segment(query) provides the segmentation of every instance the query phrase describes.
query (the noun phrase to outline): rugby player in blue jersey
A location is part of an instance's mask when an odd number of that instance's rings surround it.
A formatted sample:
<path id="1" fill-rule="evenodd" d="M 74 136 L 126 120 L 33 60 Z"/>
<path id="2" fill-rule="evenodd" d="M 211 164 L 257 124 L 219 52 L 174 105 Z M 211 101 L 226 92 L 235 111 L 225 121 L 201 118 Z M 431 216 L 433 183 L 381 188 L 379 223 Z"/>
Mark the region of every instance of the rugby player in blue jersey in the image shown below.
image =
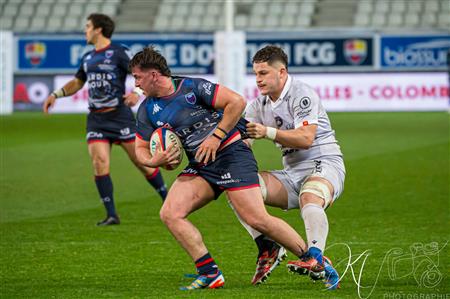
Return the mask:
<path id="1" fill-rule="evenodd" d="M 89 98 L 89 112 L 87 120 L 87 135 L 88 149 L 93 165 L 96 185 L 102 201 L 106 209 L 107 217 L 96 224 L 101 226 L 121 223 L 115 209 L 113 193 L 113 185 L 110 175 L 110 153 L 112 144 L 120 144 L 130 159 L 142 173 L 163 199 L 165 199 L 167 192 L 163 179 L 158 169 L 145 167 L 138 163 L 135 153 L 135 141 L 136 125 L 134 116 L 129 106 L 134 106 L 143 92 L 137 89 L 132 93 L 125 95 L 125 83 L 128 72 L 128 64 L 131 56 L 129 50 L 124 46 L 111 43 L 111 37 L 114 30 L 114 23 L 109 16 L 101 14 L 91 14 L 87 19 L 85 30 L 87 43 L 94 45 L 95 49 L 85 54 L 82 58 L 79 69 L 74 78 L 63 86 L 50 94 L 43 105 L 44 112 L 48 114 L 49 108 L 53 106 L 57 98 L 73 95 L 82 88 L 84 84 L 88 82 Z"/>
<path id="2" fill-rule="evenodd" d="M 137 54 L 130 60 L 130 68 L 135 80 L 135 85 L 143 90 L 147 98 L 140 105 L 137 116 L 138 128 L 136 142 L 136 154 L 139 161 L 147 167 L 157 167 L 177 163 L 178 148 L 170 147 L 164 151 L 159 150 L 152 156 L 149 149 L 149 140 L 154 130 L 160 127 L 165 127 L 174 131 L 180 138 L 190 163 L 180 174 L 170 189 L 160 212 L 160 217 L 169 230 L 195 263 L 198 275 L 191 284 L 180 289 L 187 290 L 223 287 L 225 278 L 206 248 L 199 230 L 186 218 L 193 212 L 204 206 L 225 191 L 237 214 L 253 228 L 262 232 L 300 257 L 306 250 L 306 244 L 293 228 L 280 219 L 269 215 L 265 209 L 258 178 L 257 165 L 251 150 L 242 140 L 241 131 L 245 129 L 245 121 L 240 117 L 246 106 L 243 97 L 227 88 L 199 78 L 179 77 L 172 76 L 165 58 L 150 46 Z"/>

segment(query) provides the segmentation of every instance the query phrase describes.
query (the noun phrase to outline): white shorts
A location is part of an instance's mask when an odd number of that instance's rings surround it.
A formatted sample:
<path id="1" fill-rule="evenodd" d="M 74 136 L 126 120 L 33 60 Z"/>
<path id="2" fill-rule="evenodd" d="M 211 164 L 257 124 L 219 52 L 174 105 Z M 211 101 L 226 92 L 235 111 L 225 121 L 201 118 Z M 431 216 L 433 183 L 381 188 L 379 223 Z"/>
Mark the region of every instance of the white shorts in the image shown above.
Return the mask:
<path id="1" fill-rule="evenodd" d="M 334 191 L 333 197 L 330 205 L 341 195 L 344 189 L 345 173 L 345 166 L 342 157 L 338 156 L 327 156 L 317 160 L 307 160 L 292 166 L 283 170 L 279 170 L 269 171 L 269 173 L 275 176 L 284 186 L 288 194 L 288 209 L 299 209 L 299 193 L 302 186 L 307 178 L 312 175 L 318 176 L 323 178 L 330 182 L 333 187 Z"/>

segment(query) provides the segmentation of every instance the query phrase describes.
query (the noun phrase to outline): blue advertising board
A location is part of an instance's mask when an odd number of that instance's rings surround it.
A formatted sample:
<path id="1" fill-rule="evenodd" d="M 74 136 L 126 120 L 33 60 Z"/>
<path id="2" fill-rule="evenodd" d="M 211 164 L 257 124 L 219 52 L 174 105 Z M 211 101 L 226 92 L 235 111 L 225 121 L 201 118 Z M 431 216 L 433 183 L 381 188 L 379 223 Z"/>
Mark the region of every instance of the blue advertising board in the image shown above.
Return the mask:
<path id="1" fill-rule="evenodd" d="M 285 34 L 275 33 L 269 36 L 267 33 L 247 34 L 247 67 L 252 68 L 251 59 L 257 50 L 268 44 L 274 44 L 282 47 L 288 56 L 289 60 L 289 70 L 295 72 L 332 70 L 337 71 L 372 70 L 374 65 L 373 37 L 367 35 L 363 36 L 354 35 L 350 36 L 326 37 L 308 37 L 302 34 Z"/>
<path id="2" fill-rule="evenodd" d="M 40 36 L 18 36 L 17 41 L 17 66 L 16 70 L 20 73 L 69 73 L 73 72 L 78 68 L 80 60 L 84 53 L 92 49 L 92 46 L 87 45 L 83 35 L 75 35 L 65 36 L 61 35 L 53 36 Z M 169 65 L 175 73 L 207 73 L 211 67 L 213 51 L 213 36 L 210 34 L 201 34 L 165 35 L 161 34 L 147 35 L 122 35 L 118 34 L 114 36 L 113 42 L 123 44 L 129 47 L 134 53 L 140 50 L 145 46 L 150 45 L 154 45 L 166 58 Z"/>
<path id="3" fill-rule="evenodd" d="M 335 70 L 337 71 L 372 70 L 374 62 L 373 38 L 369 36 L 317 37 L 306 37 L 300 33 L 291 32 L 282 34 L 278 33 L 247 33 L 247 66 L 249 73 L 251 69 L 251 59 L 258 49 L 267 44 L 276 44 L 284 48 L 289 58 L 289 67 L 292 72 Z M 135 53 L 147 45 L 154 45 L 166 58 L 170 67 L 174 73 L 197 74 L 213 73 L 214 55 L 214 35 L 209 33 L 198 34 L 116 34 L 112 40 L 116 43 L 121 43 L 127 46 Z M 79 61 L 83 54 L 93 47 L 86 45 L 84 35 L 17 35 L 17 53 L 16 72 L 24 74 L 29 73 L 73 73 L 79 65 Z"/>
<path id="4" fill-rule="evenodd" d="M 450 35 L 441 35 L 419 36 L 415 35 L 403 36 L 381 36 L 380 43 L 380 66 L 382 70 L 447 70 L 446 56 L 450 48 Z"/>

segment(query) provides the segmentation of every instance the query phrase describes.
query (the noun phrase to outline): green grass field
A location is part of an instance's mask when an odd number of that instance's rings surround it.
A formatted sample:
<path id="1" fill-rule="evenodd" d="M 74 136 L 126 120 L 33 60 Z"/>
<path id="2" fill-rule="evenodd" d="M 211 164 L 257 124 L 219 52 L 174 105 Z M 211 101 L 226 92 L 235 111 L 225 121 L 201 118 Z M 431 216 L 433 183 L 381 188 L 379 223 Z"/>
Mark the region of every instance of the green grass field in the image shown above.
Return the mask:
<path id="1" fill-rule="evenodd" d="M 357 280 L 361 273 L 360 294 L 349 269 L 343 278 L 340 290 L 331 293 L 323 290 L 323 285 L 302 277 L 289 274 L 283 264 L 274 271 L 267 284 L 255 287 L 250 284 L 255 264 L 256 246 L 238 222 L 223 197 L 189 217 L 202 231 L 207 246 L 223 271 L 226 280 L 225 289 L 184 293 L 177 288 L 190 282 L 182 274 L 194 272 L 193 264 L 159 220 L 160 199 L 129 161 L 120 147 L 113 147 L 112 168 L 116 204 L 123 224 L 99 229 L 94 224 L 105 216 L 96 191 L 84 136 L 85 115 L 58 115 L 46 116 L 36 113 L 19 113 L 1 118 L 0 245 L 0 298 L 7 298 L 324 298 L 354 298 L 371 296 L 371 298 L 450 298 L 449 189 L 449 114 L 442 113 L 331 113 L 330 117 L 345 156 L 347 175 L 344 195 L 328 210 L 330 228 L 328 253 L 342 274 L 349 263 L 347 245 L 352 251 L 351 262 Z M 255 142 L 255 153 L 261 169 L 278 169 L 281 165 L 280 154 L 269 141 Z M 304 229 L 297 210 L 286 212 L 269 208 L 270 213 L 284 218 L 304 236 Z M 415 243 L 422 244 L 424 251 L 418 250 L 413 257 L 410 247 Z M 164 175 L 168 184 L 173 181 L 177 173 L 165 171 Z M 437 242 L 438 250 L 432 251 L 432 242 Z M 385 259 L 389 251 L 392 258 Z"/>

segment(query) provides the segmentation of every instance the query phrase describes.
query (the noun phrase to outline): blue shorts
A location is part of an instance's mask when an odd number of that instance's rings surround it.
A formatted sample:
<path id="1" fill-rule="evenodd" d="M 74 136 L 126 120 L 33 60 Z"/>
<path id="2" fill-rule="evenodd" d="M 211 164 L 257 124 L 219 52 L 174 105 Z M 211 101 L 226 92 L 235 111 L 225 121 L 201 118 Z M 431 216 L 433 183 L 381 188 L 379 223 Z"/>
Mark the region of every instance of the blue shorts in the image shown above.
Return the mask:
<path id="1" fill-rule="evenodd" d="M 87 121 L 87 133 L 86 138 L 88 143 L 95 142 L 107 142 L 112 143 L 131 142 L 135 142 L 136 122 L 133 113 L 129 107 L 125 106 L 121 106 L 114 110 L 102 113 L 92 111 L 88 114 Z"/>
<path id="2" fill-rule="evenodd" d="M 256 161 L 251 150 L 242 140 L 238 140 L 218 152 L 215 161 L 206 165 L 201 165 L 189 164 L 182 172 L 179 176 L 199 176 L 206 180 L 211 186 L 215 193 L 215 199 L 217 199 L 224 190 L 229 190 L 231 191 L 256 187 L 259 187 L 258 169 Z"/>

